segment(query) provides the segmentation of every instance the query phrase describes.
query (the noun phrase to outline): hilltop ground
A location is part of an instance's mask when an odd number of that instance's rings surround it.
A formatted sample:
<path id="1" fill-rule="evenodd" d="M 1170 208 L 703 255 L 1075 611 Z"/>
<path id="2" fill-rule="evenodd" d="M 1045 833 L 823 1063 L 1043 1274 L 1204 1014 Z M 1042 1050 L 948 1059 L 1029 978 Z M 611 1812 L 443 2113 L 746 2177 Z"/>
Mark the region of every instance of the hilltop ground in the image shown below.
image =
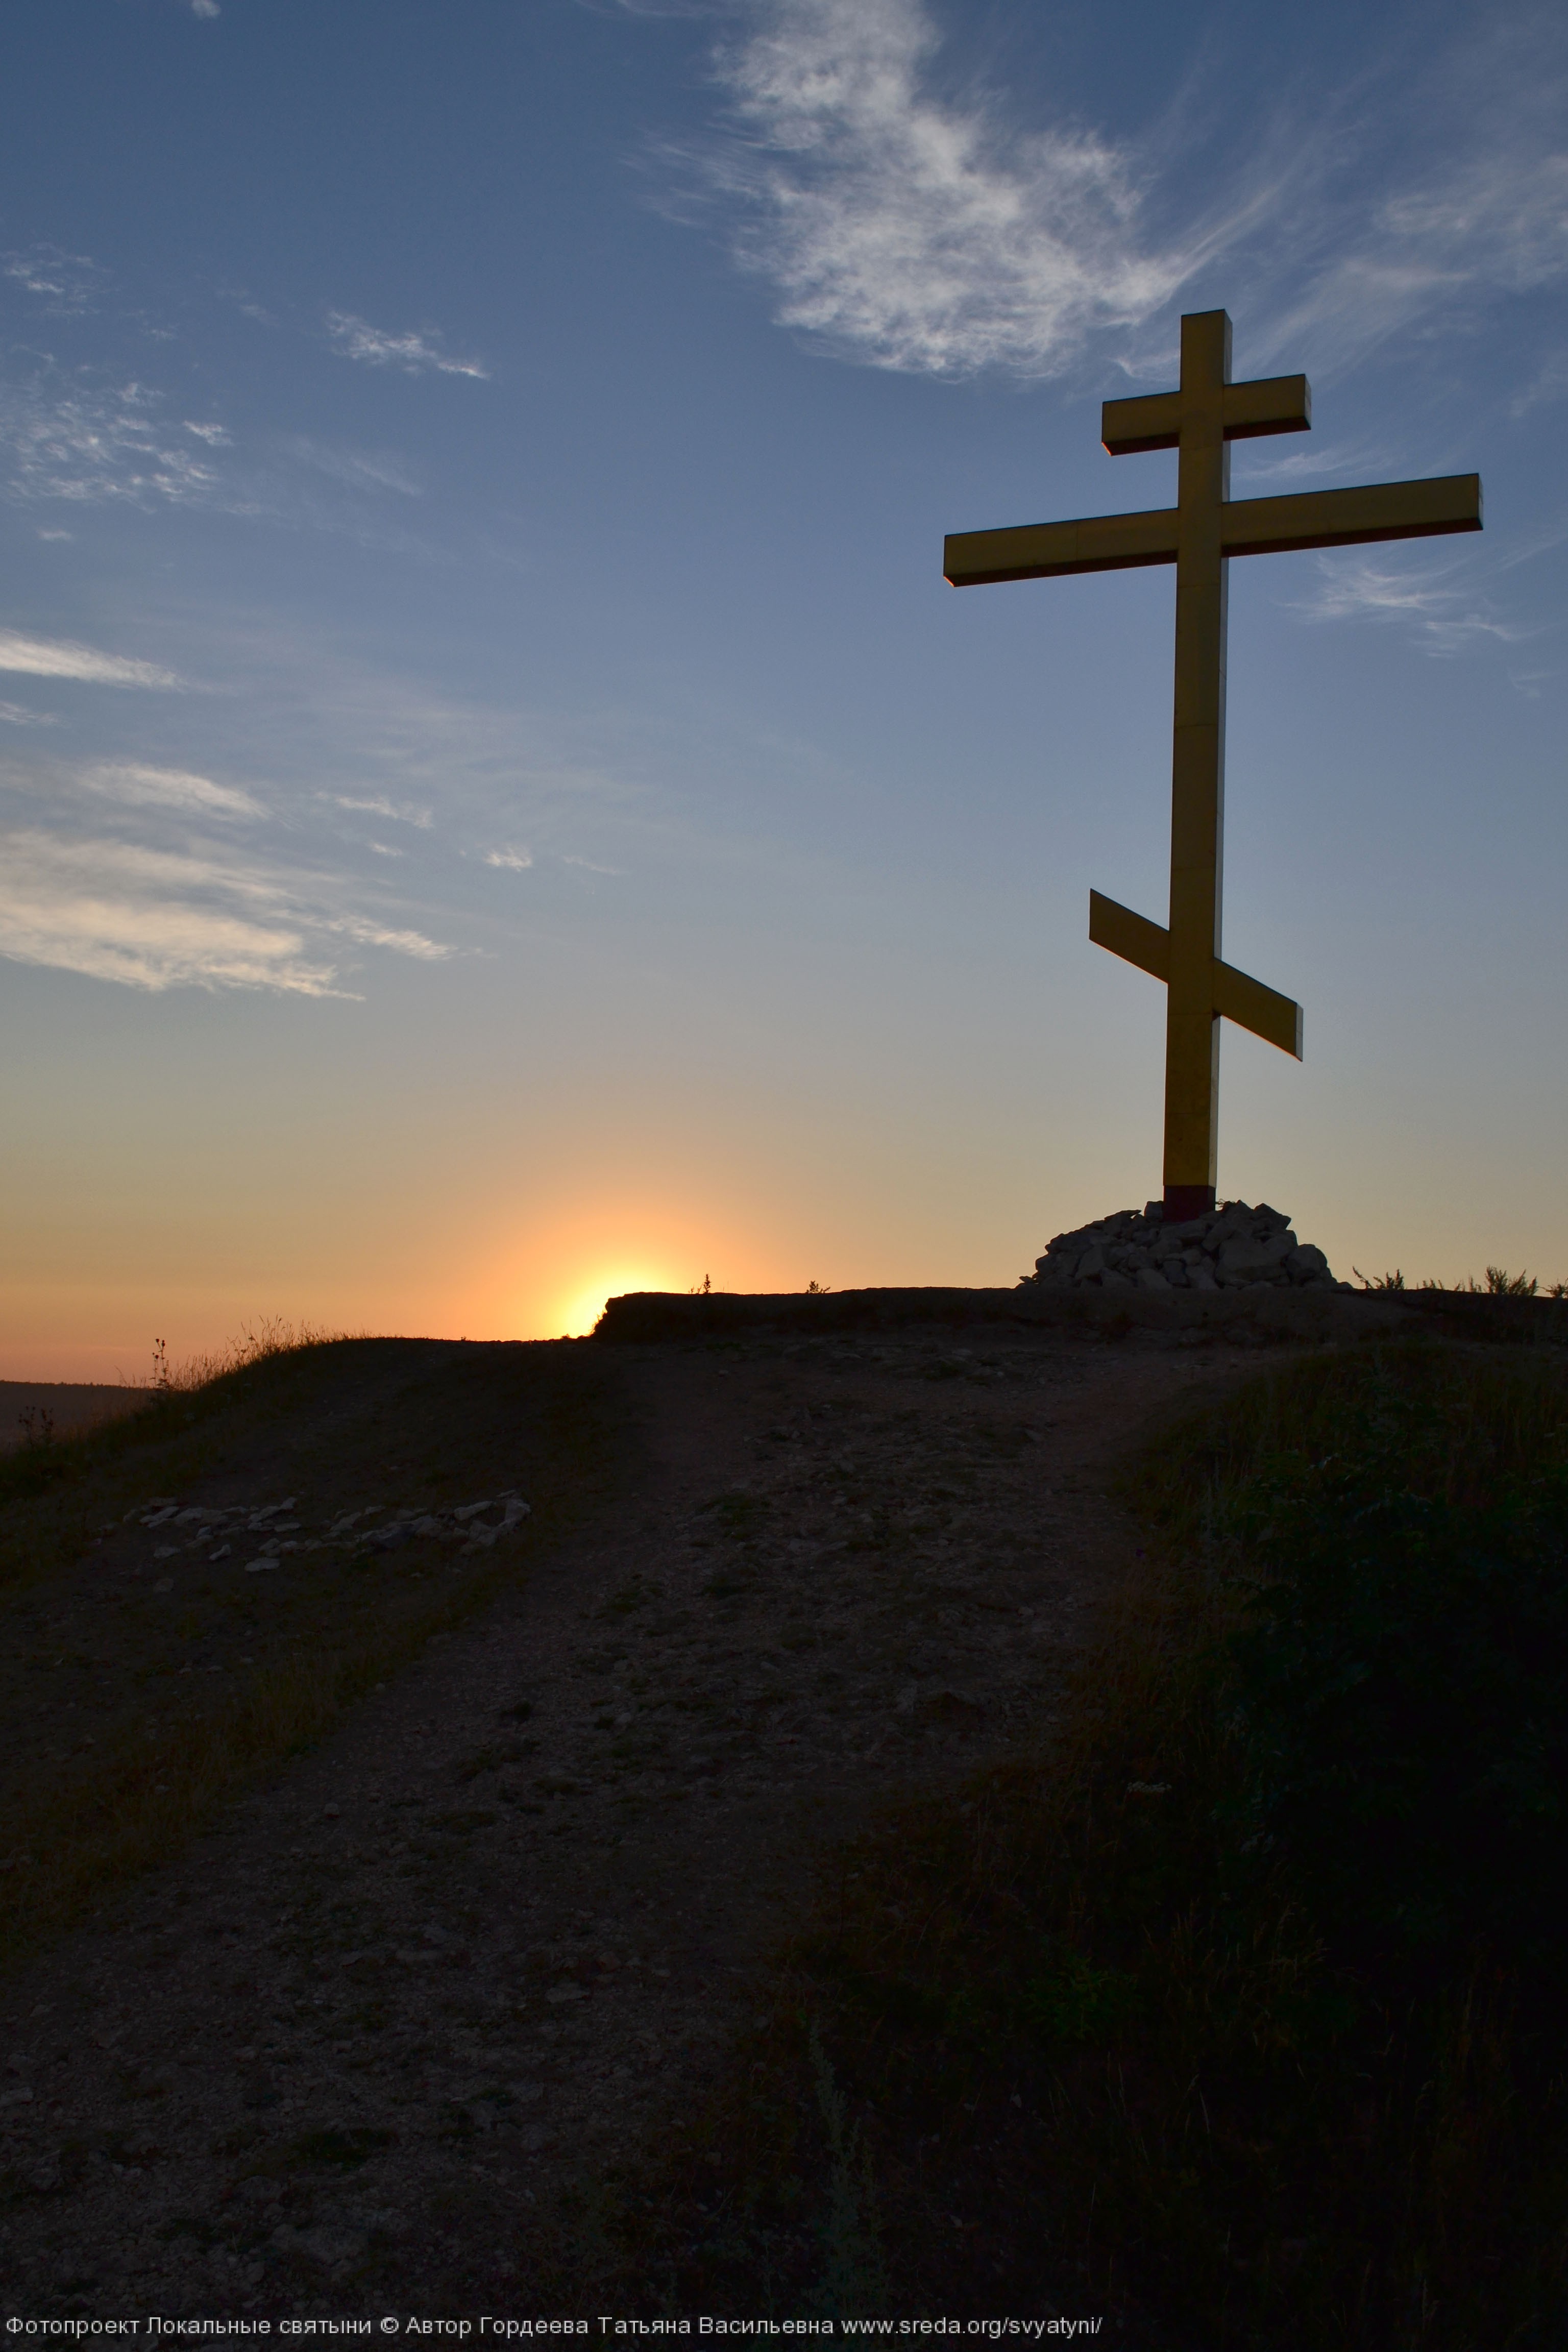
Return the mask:
<path id="1" fill-rule="evenodd" d="M 2 1886 L 14 1890 L 12 1970 L 0 1990 L 0 2263 L 8 2311 L 30 2315 L 584 2310 L 613 2271 L 605 2215 L 693 2126 L 728 2040 L 768 1999 L 767 1957 L 833 1872 L 841 1842 L 893 1801 L 952 1786 L 984 1761 L 1039 1747 L 1058 1691 L 1140 1541 L 1107 1480 L 1163 1415 L 1258 1366 L 1257 1332 L 1123 1328 L 919 1324 L 812 1338 L 744 1330 L 701 1344 L 344 1342 L 301 1350 L 93 1438 L 63 1484 L 30 1452 L 5 1509 Z M 505 1529 L 507 1492 L 533 1507 Z M 384 1549 L 359 1538 L 401 1518 Z"/>

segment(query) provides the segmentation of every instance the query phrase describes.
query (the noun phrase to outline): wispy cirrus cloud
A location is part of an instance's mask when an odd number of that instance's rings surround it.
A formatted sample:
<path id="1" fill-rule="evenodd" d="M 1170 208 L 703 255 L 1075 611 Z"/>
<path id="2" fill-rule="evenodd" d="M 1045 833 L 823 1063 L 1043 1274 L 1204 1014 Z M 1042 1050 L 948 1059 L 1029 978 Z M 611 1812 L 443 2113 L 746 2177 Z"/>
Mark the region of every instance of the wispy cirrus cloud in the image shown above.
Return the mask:
<path id="1" fill-rule="evenodd" d="M 106 840 L 72 840 L 44 830 L 12 831 L 0 839 L 0 956 L 150 991 L 185 985 L 321 996 L 342 993 L 333 966 L 310 956 L 303 929 L 263 904 L 252 877 L 234 874 L 209 859 Z"/>
<path id="2" fill-rule="evenodd" d="M 371 814 L 424 830 L 430 830 L 435 821 L 430 808 L 398 804 L 384 795 L 360 796 L 338 794 L 331 796 L 334 805 L 347 812 Z"/>
<path id="3" fill-rule="evenodd" d="M 327 314 L 327 331 L 342 356 L 373 366 L 392 367 L 411 373 L 437 373 L 488 381 L 489 370 L 478 360 L 455 357 L 442 350 L 442 338 L 435 329 L 394 333 L 376 328 L 355 314 L 334 310 Z"/>
<path id="4" fill-rule="evenodd" d="M 20 251 L 11 251 L 0 256 L 0 275 L 38 299 L 56 315 L 78 315 L 93 308 L 107 283 L 107 274 L 88 257 L 67 253 L 53 245 L 40 244 Z"/>
<path id="5" fill-rule="evenodd" d="M 406 497 L 423 497 L 423 485 L 415 479 L 406 463 L 394 453 L 363 451 L 325 445 L 306 436 L 289 436 L 279 446 L 300 463 L 352 488 L 374 492 L 389 491 Z"/>
<path id="6" fill-rule="evenodd" d="M 1309 436 L 1295 446 L 1264 439 L 1239 442 L 1233 453 L 1237 495 L 1260 484 L 1287 485 L 1327 475 L 1337 480 L 1374 474 L 1399 464 L 1398 452 L 1370 441 L 1314 444 Z"/>
<path id="7" fill-rule="evenodd" d="M 342 886 L 327 876 L 288 871 L 195 848 L 171 849 L 118 839 L 77 837 L 34 825 L 0 834 L 0 956 L 153 992 L 182 986 L 267 992 L 318 997 L 352 994 L 340 971 L 342 948 L 374 949 L 424 961 L 442 961 L 454 950 L 421 931 L 342 906 Z"/>
<path id="8" fill-rule="evenodd" d="M 491 867 L 514 871 L 524 871 L 532 867 L 534 860 L 531 851 L 523 847 L 510 845 L 492 849 L 485 854 L 484 863 Z"/>
<path id="9" fill-rule="evenodd" d="M 1480 22 L 1461 39 L 1413 53 L 1393 38 L 1381 64 L 1347 85 L 1250 110 L 1245 131 L 1231 137 L 1206 106 L 1173 104 L 1163 121 L 1129 137 L 1075 122 L 1021 129 L 1011 93 L 941 87 L 939 26 L 923 0 L 763 0 L 744 35 L 719 49 L 715 68 L 730 112 L 699 145 L 666 154 L 679 177 L 729 210 L 734 257 L 773 287 L 777 321 L 858 363 L 955 378 L 991 369 L 1040 380 L 1064 373 L 1096 341 L 1138 377 L 1165 371 L 1173 353 L 1169 309 L 1197 273 L 1222 257 L 1249 310 L 1250 348 L 1303 347 L 1319 365 L 1350 363 L 1387 337 L 1442 312 L 1459 321 L 1480 302 L 1547 285 L 1568 272 L 1568 162 L 1559 132 L 1564 70 L 1549 30 Z"/>
<path id="10" fill-rule="evenodd" d="M 919 0 L 778 0 L 763 29 L 723 54 L 721 67 L 742 134 L 713 147 L 702 160 L 709 184 L 742 208 L 733 248 L 743 266 L 771 279 L 779 292 L 778 320 L 850 356 L 891 369 L 954 376 L 989 366 L 1042 377 L 1067 366 L 1092 328 L 1139 322 L 1163 306 L 1192 265 L 1192 255 L 1152 250 L 1142 238 L 1138 167 L 1131 154 L 1107 137 L 1079 129 L 1009 136 L 984 108 L 938 100 L 922 83 L 940 40 Z"/>
<path id="11" fill-rule="evenodd" d="M 160 421 L 161 394 L 136 380 L 110 385 L 65 376 L 47 364 L 0 382 L 0 442 L 13 459 L 9 487 L 12 497 L 137 505 L 211 504 L 220 497 L 220 478 L 211 460 L 184 443 Z M 214 445 L 210 427 L 198 436 L 209 450 Z"/>
<path id="12" fill-rule="evenodd" d="M 1536 633 L 1533 629 L 1497 617 L 1465 587 L 1444 584 L 1451 577 L 1454 566 L 1423 570 L 1400 569 L 1370 557 L 1338 554 L 1319 559 L 1320 585 L 1310 598 L 1292 602 L 1289 608 L 1312 622 L 1355 621 L 1405 625 L 1419 648 L 1434 657 L 1449 657 L 1487 638 L 1510 644 Z"/>
<path id="13" fill-rule="evenodd" d="M 194 16 L 200 19 L 208 20 L 216 18 L 221 14 L 219 0 L 189 0 L 189 4 Z"/>
<path id="14" fill-rule="evenodd" d="M 26 727 L 53 725 L 57 722 L 54 714 L 38 712 L 9 700 L 0 699 L 0 723 Z"/>
<path id="15" fill-rule="evenodd" d="M 0 377 L 0 447 L 11 459 L 0 492 L 15 501 L 142 509 L 195 508 L 276 525 L 345 533 L 371 544 L 404 549 L 416 544 L 402 528 L 383 523 L 377 511 L 389 494 L 421 499 L 424 487 L 395 452 L 355 449 L 300 434 L 266 436 L 256 447 L 236 455 L 229 429 L 216 421 L 166 422 L 163 393 L 137 380 L 107 385 L 88 371 L 72 373 L 37 361 Z"/>
<path id="16" fill-rule="evenodd" d="M 378 947 L 418 961 L 432 961 L 447 960 L 454 951 L 449 946 L 432 940 L 415 929 L 395 928 L 377 921 L 353 916 L 334 918 L 327 928 L 360 945 Z"/>
<path id="17" fill-rule="evenodd" d="M 1277 303 L 1264 341 L 1273 352 L 1306 344 L 1328 351 L 1341 366 L 1351 363 L 1399 332 L 1441 314 L 1458 327 L 1472 323 L 1478 304 L 1532 292 L 1568 275 L 1568 161 L 1549 114 L 1542 120 L 1539 89 L 1531 100 L 1456 131 L 1454 143 L 1438 175 L 1375 197 L 1360 220 L 1352 206 L 1329 202 L 1323 209 L 1322 258 L 1303 274 L 1296 291 Z"/>
<path id="18" fill-rule="evenodd" d="M 102 763 L 83 772 L 79 781 L 91 793 L 130 807 L 169 809 L 189 814 L 247 821 L 263 820 L 269 813 L 260 802 L 241 788 L 223 784 L 198 773 L 136 763 Z"/>
<path id="19" fill-rule="evenodd" d="M 0 670 L 58 679 L 151 689 L 179 689 L 183 683 L 174 673 L 145 661 L 106 654 L 75 642 L 36 639 L 0 629 Z"/>

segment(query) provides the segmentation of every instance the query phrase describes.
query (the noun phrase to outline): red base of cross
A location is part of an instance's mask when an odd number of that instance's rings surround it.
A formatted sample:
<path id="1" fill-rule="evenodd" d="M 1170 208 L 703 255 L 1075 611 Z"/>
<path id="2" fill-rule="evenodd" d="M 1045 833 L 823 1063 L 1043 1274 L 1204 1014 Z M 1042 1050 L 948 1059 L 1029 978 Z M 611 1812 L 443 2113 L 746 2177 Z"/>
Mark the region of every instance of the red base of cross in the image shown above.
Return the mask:
<path id="1" fill-rule="evenodd" d="M 1183 1223 L 1213 1212 L 1217 1202 L 1214 1186 L 1166 1185 L 1163 1191 L 1163 1221 L 1170 1223 Z"/>

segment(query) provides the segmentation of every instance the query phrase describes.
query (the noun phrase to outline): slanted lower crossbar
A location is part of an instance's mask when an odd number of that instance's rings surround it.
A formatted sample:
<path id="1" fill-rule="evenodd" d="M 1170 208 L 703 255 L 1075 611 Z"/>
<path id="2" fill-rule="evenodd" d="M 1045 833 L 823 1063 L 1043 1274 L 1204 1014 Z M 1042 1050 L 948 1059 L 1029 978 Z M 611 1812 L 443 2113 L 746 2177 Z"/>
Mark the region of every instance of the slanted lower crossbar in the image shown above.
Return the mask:
<path id="1" fill-rule="evenodd" d="M 1303 1012 L 1300 1005 L 1215 956 L 1213 960 L 1213 1011 L 1299 1059 L 1303 1058 Z M 1089 939 L 1164 983 L 1170 978 L 1170 937 L 1167 929 L 1098 892 L 1090 890 Z"/>

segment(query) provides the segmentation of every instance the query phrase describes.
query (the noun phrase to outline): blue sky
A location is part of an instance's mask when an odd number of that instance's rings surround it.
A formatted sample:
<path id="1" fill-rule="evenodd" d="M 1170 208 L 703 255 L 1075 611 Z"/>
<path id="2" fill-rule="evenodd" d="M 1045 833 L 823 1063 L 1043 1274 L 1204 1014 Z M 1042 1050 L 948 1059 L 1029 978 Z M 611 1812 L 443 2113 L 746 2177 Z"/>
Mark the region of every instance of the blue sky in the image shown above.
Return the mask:
<path id="1" fill-rule="evenodd" d="M 1168 818 L 1171 574 L 1157 571 L 963 592 L 941 582 L 943 531 L 1168 502 L 1174 459 L 1104 456 L 1099 401 L 1173 383 L 1180 312 L 1226 306 L 1239 375 L 1307 370 L 1313 435 L 1237 447 L 1236 492 L 1479 469 L 1488 498 L 1481 537 L 1245 562 L 1233 576 L 1226 952 L 1307 1006 L 1305 1064 L 1226 1034 L 1220 1189 L 1282 1205 L 1337 1264 L 1458 1276 L 1496 1260 L 1564 1276 L 1563 616 L 1568 403 L 1568 37 L 1548 8 L 918 5 L 914 0 L 11 0 L 0 108 L 0 906 L 7 1304 L 0 1372 L 138 1370 L 154 1332 L 195 1349 L 257 1315 L 484 1336 L 559 1330 L 626 1282 L 1011 1281 L 1062 1227 L 1159 1191 L 1159 989 L 1088 943 L 1089 887 L 1163 916 Z"/>

